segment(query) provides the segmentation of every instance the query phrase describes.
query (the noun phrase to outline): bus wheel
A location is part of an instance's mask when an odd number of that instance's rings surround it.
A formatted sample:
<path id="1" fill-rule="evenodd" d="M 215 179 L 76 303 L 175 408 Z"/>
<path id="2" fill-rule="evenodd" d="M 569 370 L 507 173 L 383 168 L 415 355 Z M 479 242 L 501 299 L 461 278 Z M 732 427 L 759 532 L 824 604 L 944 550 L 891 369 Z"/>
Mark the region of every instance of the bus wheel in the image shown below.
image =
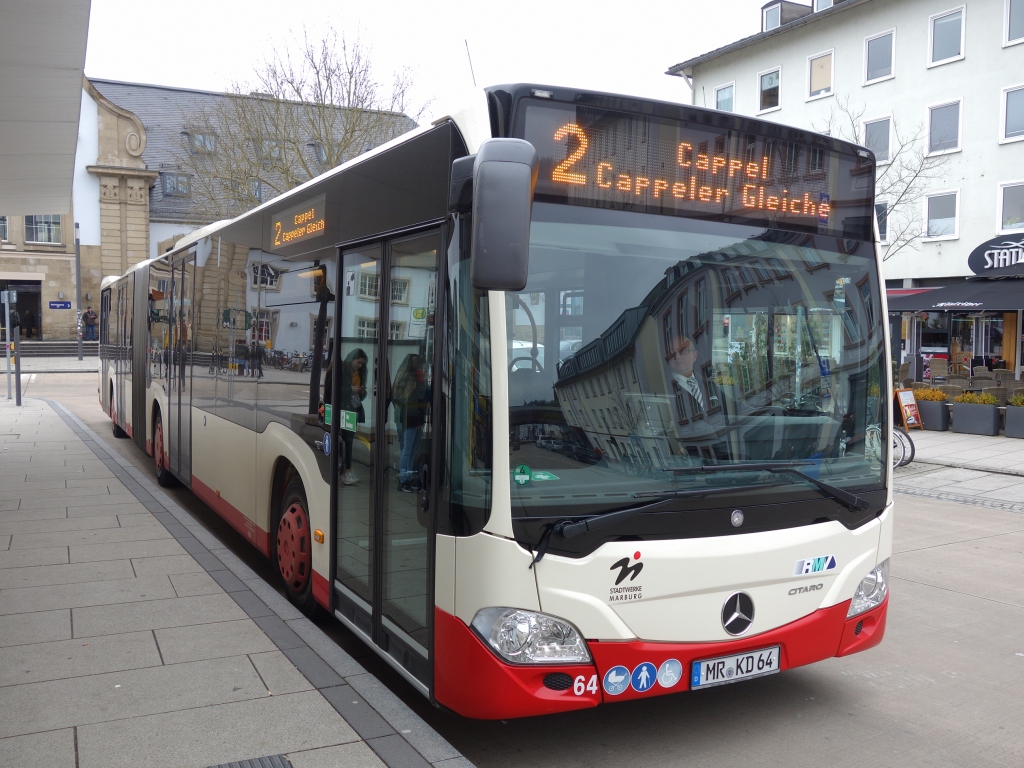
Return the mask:
<path id="1" fill-rule="evenodd" d="M 112 423 L 112 433 L 114 437 L 119 439 L 127 437 L 127 433 L 117 424 L 116 417 L 115 403 L 114 399 L 113 388 L 111 391 L 109 413 Z"/>
<path id="2" fill-rule="evenodd" d="M 158 484 L 165 487 L 172 485 L 173 481 L 173 476 L 170 472 L 168 458 L 165 452 L 164 443 L 164 435 L 161 417 L 158 412 L 154 426 L 154 436 L 153 449 L 155 465 L 155 473 Z"/>
<path id="3" fill-rule="evenodd" d="M 276 514 L 271 536 L 272 558 L 284 583 L 288 599 L 307 616 L 313 616 L 317 611 L 317 605 L 312 594 L 312 533 L 308 511 L 308 506 L 301 479 L 296 475 L 289 480 Z"/>

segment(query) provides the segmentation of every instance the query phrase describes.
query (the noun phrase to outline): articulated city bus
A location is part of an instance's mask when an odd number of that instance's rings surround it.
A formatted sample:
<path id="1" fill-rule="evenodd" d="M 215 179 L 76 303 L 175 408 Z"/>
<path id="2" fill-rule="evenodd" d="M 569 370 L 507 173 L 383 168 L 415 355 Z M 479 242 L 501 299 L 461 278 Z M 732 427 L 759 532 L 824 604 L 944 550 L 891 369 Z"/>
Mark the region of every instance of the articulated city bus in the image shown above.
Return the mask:
<path id="1" fill-rule="evenodd" d="M 234 219 L 204 228 L 102 288 L 100 397 L 115 426 L 153 457 L 158 481 L 186 485 L 275 563 L 290 601 L 308 614 L 324 610 L 351 628 L 431 701 L 472 718 L 506 718 L 564 711 L 740 681 L 871 648 L 884 636 L 893 523 L 889 453 L 891 382 L 873 203 L 875 166 L 871 152 L 832 138 L 726 113 L 607 94 L 529 85 L 491 87 L 467 111 L 406 134 Z"/>

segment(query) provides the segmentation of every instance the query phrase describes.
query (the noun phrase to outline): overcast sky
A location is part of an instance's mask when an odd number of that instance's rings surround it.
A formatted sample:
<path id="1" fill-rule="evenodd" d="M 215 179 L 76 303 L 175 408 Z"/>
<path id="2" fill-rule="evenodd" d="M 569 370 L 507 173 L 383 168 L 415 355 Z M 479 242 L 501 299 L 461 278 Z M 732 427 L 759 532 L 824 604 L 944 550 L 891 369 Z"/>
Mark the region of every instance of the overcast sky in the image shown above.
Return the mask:
<path id="1" fill-rule="evenodd" d="M 347 3 L 342 0 L 142 0 L 92 0 L 85 72 L 86 76 L 209 90 L 225 90 L 233 81 L 250 82 L 254 66 L 276 48 L 293 47 L 305 28 L 312 37 L 331 27 L 348 37 L 358 36 L 372 48 L 377 78 L 386 83 L 395 70 L 410 67 L 414 79 L 413 106 L 434 101 L 425 114 L 428 119 L 446 104 L 446 95 L 472 85 L 464 40 L 468 42 L 477 85 L 529 82 L 594 89 L 688 103 L 691 97 L 683 79 L 664 75 L 669 66 L 759 31 L 761 0 L 626 0 L 622 3 L 545 0 L 410 2 Z"/>

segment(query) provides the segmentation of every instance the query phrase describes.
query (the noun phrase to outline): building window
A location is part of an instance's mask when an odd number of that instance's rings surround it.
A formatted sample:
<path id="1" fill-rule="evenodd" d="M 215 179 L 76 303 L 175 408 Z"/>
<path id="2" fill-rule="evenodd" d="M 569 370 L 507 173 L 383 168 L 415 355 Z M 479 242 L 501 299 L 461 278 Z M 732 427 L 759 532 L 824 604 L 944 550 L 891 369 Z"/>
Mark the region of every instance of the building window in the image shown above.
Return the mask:
<path id="1" fill-rule="evenodd" d="M 393 279 L 391 283 L 391 304 L 407 304 L 408 300 L 410 281 L 406 279 Z"/>
<path id="2" fill-rule="evenodd" d="M 769 31 L 778 28 L 781 23 L 781 4 L 762 9 L 762 31 Z"/>
<path id="3" fill-rule="evenodd" d="M 390 340 L 401 340 L 405 338 L 405 329 L 406 323 L 393 320 L 390 324 L 389 337 Z"/>
<path id="4" fill-rule="evenodd" d="M 732 112 L 734 108 L 734 83 L 715 88 L 715 108 L 721 111 Z"/>
<path id="5" fill-rule="evenodd" d="M 831 94 L 833 89 L 833 52 L 830 51 L 808 57 L 809 99 L 820 98 Z"/>
<path id="6" fill-rule="evenodd" d="M 882 163 L 888 162 L 891 158 L 890 150 L 891 118 L 886 118 L 864 122 L 864 145 L 874 153 L 877 162 Z"/>
<path id="7" fill-rule="evenodd" d="M 875 203 L 875 210 L 876 218 L 879 234 L 879 242 L 883 244 L 888 243 L 887 223 L 888 207 L 887 202 L 883 201 Z"/>
<path id="8" fill-rule="evenodd" d="M 672 326 L 672 320 L 671 313 L 666 313 L 663 318 L 663 339 L 665 347 L 666 356 L 670 356 L 674 353 L 676 348 L 675 341 L 673 337 Z"/>
<path id="9" fill-rule="evenodd" d="M 1001 204 L 1000 233 L 1019 232 L 1024 230 L 1024 181 L 1000 185 Z"/>
<path id="10" fill-rule="evenodd" d="M 6 216 L 0 216 L 0 241 L 5 242 L 9 240 L 8 229 L 8 221 Z"/>
<path id="11" fill-rule="evenodd" d="M 964 16 L 965 8 L 962 6 L 957 9 L 929 17 L 929 67 L 961 59 L 963 58 L 964 44 Z"/>
<path id="12" fill-rule="evenodd" d="M 1006 4 L 1005 24 L 1006 36 L 1006 45 L 1011 45 L 1024 42 L 1024 0 L 1005 0 Z"/>
<path id="13" fill-rule="evenodd" d="M 308 145 L 311 148 L 316 159 L 321 165 L 326 164 L 327 160 L 327 153 L 323 144 L 319 142 L 313 142 Z"/>
<path id="14" fill-rule="evenodd" d="M 925 200 L 926 218 L 926 237 L 936 239 L 954 239 L 958 237 L 958 191 L 944 192 L 926 196 Z"/>
<path id="15" fill-rule="evenodd" d="M 831 8 L 833 5 L 833 0 L 815 0 L 815 11 L 818 12 Z"/>
<path id="16" fill-rule="evenodd" d="M 27 242 L 57 244 L 62 244 L 62 239 L 60 215 L 53 214 L 51 215 L 29 215 L 25 217 L 25 238 Z"/>
<path id="17" fill-rule="evenodd" d="M 811 147 L 808 156 L 808 173 L 824 172 L 824 150 L 818 147 Z"/>
<path id="18" fill-rule="evenodd" d="M 270 139 L 263 139 L 260 145 L 260 157 L 266 161 L 279 161 L 282 156 L 282 150 L 281 146 L 276 140 Z"/>
<path id="19" fill-rule="evenodd" d="M 211 132 L 197 132 L 188 134 L 190 150 L 195 154 L 213 154 L 216 150 L 216 136 Z"/>
<path id="20" fill-rule="evenodd" d="M 696 282 L 696 331 L 700 332 L 707 326 L 707 299 L 706 280 L 702 279 Z"/>
<path id="21" fill-rule="evenodd" d="M 782 261 L 782 260 L 776 257 L 770 257 L 765 260 L 771 267 L 777 279 L 784 279 L 791 276 L 790 275 Z"/>
<path id="22" fill-rule="evenodd" d="M 276 269 L 266 264 L 252 264 L 250 275 L 250 287 L 255 290 L 262 288 L 271 289 L 278 289 L 280 278 L 282 271 Z"/>
<path id="23" fill-rule="evenodd" d="M 359 287 L 359 296 L 363 298 L 374 299 L 379 298 L 379 286 L 380 278 L 379 274 L 370 272 L 363 272 L 360 274 Z"/>
<path id="24" fill-rule="evenodd" d="M 780 97 L 781 67 L 767 72 L 759 73 L 758 77 L 759 99 L 759 111 L 762 112 L 778 109 L 780 105 Z"/>
<path id="25" fill-rule="evenodd" d="M 356 334 L 357 338 L 372 339 L 376 339 L 377 329 L 377 319 L 358 317 L 356 320 Z"/>
<path id="26" fill-rule="evenodd" d="M 183 174 L 162 173 L 161 175 L 163 180 L 163 191 L 165 196 L 171 196 L 190 197 L 190 176 Z"/>
<path id="27" fill-rule="evenodd" d="M 251 179 L 248 184 L 248 192 L 250 197 L 257 203 L 262 202 L 262 182 L 258 179 Z"/>
<path id="28" fill-rule="evenodd" d="M 960 135 L 961 103 L 959 101 L 929 108 L 929 154 L 956 151 L 960 149 Z"/>
<path id="29" fill-rule="evenodd" d="M 1004 89 L 1003 94 L 1001 129 L 1001 141 L 1017 141 L 1024 140 L 1024 84 Z"/>
<path id="30" fill-rule="evenodd" d="M 723 269 L 723 274 L 726 287 L 726 291 L 727 299 L 730 299 L 741 292 L 738 283 L 737 278 L 732 268 L 727 267 Z"/>
<path id="31" fill-rule="evenodd" d="M 752 260 L 751 264 L 760 282 L 764 283 L 771 282 L 772 278 L 768 271 L 765 267 L 763 263 L 757 260 Z"/>
<path id="32" fill-rule="evenodd" d="M 875 36 L 865 39 L 865 85 L 892 78 L 894 74 L 893 62 L 894 58 L 894 50 L 895 30 L 890 30 Z"/>
<path id="33" fill-rule="evenodd" d="M 689 337 L 688 327 L 689 325 L 689 311 L 688 292 L 684 292 L 680 296 L 677 303 L 678 315 L 678 332 L 680 337 Z"/>

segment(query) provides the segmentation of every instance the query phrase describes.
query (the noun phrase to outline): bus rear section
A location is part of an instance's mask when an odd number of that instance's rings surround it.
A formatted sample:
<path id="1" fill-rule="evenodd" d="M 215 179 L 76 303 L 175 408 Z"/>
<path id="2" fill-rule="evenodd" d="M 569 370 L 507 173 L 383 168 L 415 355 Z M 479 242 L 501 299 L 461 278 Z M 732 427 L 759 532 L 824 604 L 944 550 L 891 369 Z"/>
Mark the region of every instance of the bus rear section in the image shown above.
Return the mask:
<path id="1" fill-rule="evenodd" d="M 456 472 L 453 495 L 464 512 L 489 496 L 478 532 L 439 547 L 435 698 L 470 717 L 504 718 L 567 710 L 737 682 L 872 648 L 884 637 L 893 518 L 887 456 L 889 377 L 884 304 L 872 226 L 873 162 L 869 152 L 824 137 L 669 105 L 648 105 L 641 114 L 626 112 L 611 98 L 510 86 L 507 130 L 535 145 L 541 161 L 532 214 L 528 279 L 522 290 L 489 294 L 489 335 L 493 358 L 493 476 Z M 451 582 L 442 582 L 442 550 L 453 562 Z M 487 461 L 470 450 L 455 465 Z"/>

